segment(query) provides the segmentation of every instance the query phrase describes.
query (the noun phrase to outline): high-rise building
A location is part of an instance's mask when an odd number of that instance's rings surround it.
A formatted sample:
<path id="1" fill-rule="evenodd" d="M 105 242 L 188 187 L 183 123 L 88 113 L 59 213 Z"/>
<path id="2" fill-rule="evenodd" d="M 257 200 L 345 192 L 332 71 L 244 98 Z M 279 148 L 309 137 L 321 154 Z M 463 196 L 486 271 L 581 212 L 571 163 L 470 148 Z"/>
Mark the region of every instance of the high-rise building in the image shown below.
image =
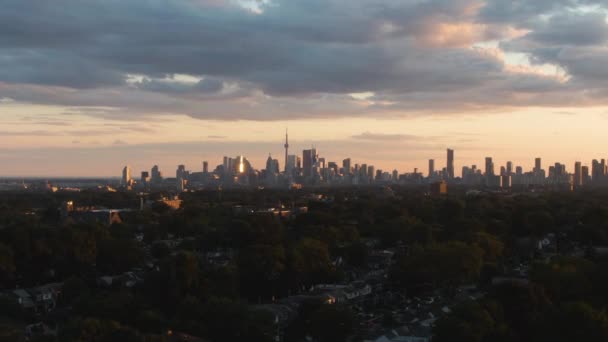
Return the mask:
<path id="1" fill-rule="evenodd" d="M 492 158 L 493 157 L 486 157 L 485 160 L 485 175 L 488 176 L 494 176 L 494 164 Z"/>
<path id="2" fill-rule="evenodd" d="M 207 161 L 203 161 L 203 173 L 207 174 L 208 172 L 208 163 Z"/>
<path id="3" fill-rule="evenodd" d="M 178 165 L 178 167 L 176 171 L 176 178 L 179 179 L 185 179 L 185 174 L 186 172 L 185 165 Z"/>
<path id="4" fill-rule="evenodd" d="M 453 179 L 455 174 L 454 173 L 454 150 L 450 149 L 447 149 L 447 175 L 448 179 Z"/>
<path id="5" fill-rule="evenodd" d="M 297 156 L 293 155 L 288 155 L 286 167 L 286 173 L 292 175 L 297 167 Z"/>
<path id="6" fill-rule="evenodd" d="M 162 181 L 162 173 L 157 165 L 154 165 L 151 170 L 151 181 L 154 183 L 158 183 Z"/>
<path id="7" fill-rule="evenodd" d="M 367 164 L 363 164 L 360 166 L 360 170 L 359 175 L 364 178 L 368 177 L 367 176 L 368 166 Z"/>
<path id="8" fill-rule="evenodd" d="M 509 162 L 508 160 L 506 168 L 506 172 L 508 175 L 512 175 L 513 173 L 513 164 L 510 160 Z"/>
<path id="9" fill-rule="evenodd" d="M 367 175 L 370 182 L 373 182 L 374 178 L 375 171 L 374 171 L 375 169 L 373 165 L 369 165 L 367 169 Z"/>
<path id="10" fill-rule="evenodd" d="M 284 146 L 285 150 L 285 171 L 287 174 L 288 170 L 288 152 L 289 148 L 288 137 L 288 132 L 286 128 L 285 142 Z"/>
<path id="11" fill-rule="evenodd" d="M 132 179 L 131 174 L 131 170 L 130 166 L 126 166 L 123 168 L 122 175 L 122 185 L 125 186 L 129 186 L 131 182 Z"/>
<path id="12" fill-rule="evenodd" d="M 541 158 L 536 158 L 535 161 L 534 173 L 540 173 L 542 169 L 542 162 Z"/>
<path id="13" fill-rule="evenodd" d="M 433 177 L 435 173 L 435 163 L 434 159 L 430 159 L 428 163 L 428 177 Z"/>
<path id="14" fill-rule="evenodd" d="M 303 163 L 303 173 L 304 177 L 308 177 L 307 178 L 312 176 L 313 172 L 312 172 L 315 161 L 316 150 L 314 149 L 310 149 L 308 150 L 304 150 L 302 159 Z"/>
<path id="15" fill-rule="evenodd" d="M 350 175 L 352 171 L 351 168 L 351 159 L 349 158 L 345 159 L 344 159 L 342 164 L 344 175 Z"/>
<path id="16" fill-rule="evenodd" d="M 147 185 L 150 181 L 150 173 L 146 171 L 142 171 L 144 172 L 141 172 L 141 181 L 143 185 Z"/>
<path id="17" fill-rule="evenodd" d="M 577 162 L 575 163 L 574 182 L 574 186 L 577 187 L 581 187 L 583 184 L 582 163 L 581 162 Z"/>
<path id="18" fill-rule="evenodd" d="M 583 166 L 582 169 L 581 174 L 582 172 L 583 185 L 588 185 L 590 181 L 590 176 L 589 167 L 587 166 Z"/>
<path id="19" fill-rule="evenodd" d="M 266 172 L 269 173 L 275 174 L 279 174 L 280 170 L 279 163 L 277 159 L 272 159 L 272 156 L 269 154 L 266 164 Z"/>

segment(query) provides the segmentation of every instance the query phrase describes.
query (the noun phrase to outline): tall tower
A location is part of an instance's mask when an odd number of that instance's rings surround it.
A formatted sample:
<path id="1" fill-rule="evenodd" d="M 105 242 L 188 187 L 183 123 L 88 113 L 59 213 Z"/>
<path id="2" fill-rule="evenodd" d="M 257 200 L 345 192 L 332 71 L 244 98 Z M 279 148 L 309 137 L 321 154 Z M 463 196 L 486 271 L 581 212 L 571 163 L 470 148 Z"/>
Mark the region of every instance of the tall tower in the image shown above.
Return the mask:
<path id="1" fill-rule="evenodd" d="M 288 131 L 286 128 L 285 142 L 284 146 L 285 150 L 285 172 L 288 172 L 287 165 L 288 167 L 288 151 L 289 147 L 288 138 Z"/>
<path id="2" fill-rule="evenodd" d="M 454 170 L 454 150 L 450 149 L 447 149 L 447 167 L 448 179 L 453 179 L 455 175 Z"/>
<path id="3" fill-rule="evenodd" d="M 122 184 L 125 186 L 129 186 L 131 182 L 132 177 L 131 176 L 131 170 L 130 166 L 126 166 L 123 168 L 122 175 Z"/>

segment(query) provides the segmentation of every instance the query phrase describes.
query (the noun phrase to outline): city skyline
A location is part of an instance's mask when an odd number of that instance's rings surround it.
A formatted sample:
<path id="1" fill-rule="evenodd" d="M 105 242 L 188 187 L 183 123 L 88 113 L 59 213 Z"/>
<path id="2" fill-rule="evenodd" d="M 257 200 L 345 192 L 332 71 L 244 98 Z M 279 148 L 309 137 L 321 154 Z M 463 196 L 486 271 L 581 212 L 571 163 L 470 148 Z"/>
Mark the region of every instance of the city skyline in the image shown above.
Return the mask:
<path id="1" fill-rule="evenodd" d="M 605 128 L 608 123 L 608 90 L 604 66 L 608 60 L 608 9 L 604 1 L 543 1 L 528 5 L 498 0 L 403 0 L 320 1 L 244 0 L 95 1 L 90 6 L 74 0 L 57 0 L 54 5 L 8 0 L 0 14 L 0 165 L 0 176 L 111 176 L 127 158 L 141 169 L 152 156 L 163 168 L 221 158 L 225 154 L 251 155 L 254 165 L 263 165 L 268 152 L 277 157 L 285 153 L 277 141 L 289 126 L 290 150 L 322 145 L 329 159 L 348 155 L 386 169 L 411 170 L 424 167 L 428 158 L 440 160 L 445 148 L 457 149 L 455 172 L 491 154 L 498 164 L 511 159 L 529 168 L 530 154 L 572 165 L 576 161 L 587 162 L 604 154 Z"/>
<path id="2" fill-rule="evenodd" d="M 474 176 L 483 176 L 487 182 L 490 177 L 496 177 L 499 182 L 507 181 L 510 186 L 511 179 L 498 179 L 504 176 L 532 176 L 537 180 L 565 176 L 560 181 L 568 182 L 579 187 L 592 180 L 600 180 L 604 183 L 604 179 L 608 174 L 607 158 L 594 158 L 589 164 L 579 161 L 575 162 L 572 171 L 564 164 L 558 161 L 552 162 L 543 161 L 543 157 L 535 157 L 533 167 L 526 169 L 521 164 L 508 160 L 503 165 L 495 162 L 493 157 L 485 157 L 485 162 L 481 166 L 476 163 L 468 165 L 463 164 L 460 175 L 455 170 L 455 150 L 451 148 L 446 148 L 445 166 L 437 168 L 436 159 L 428 159 L 428 165 L 426 170 L 416 167 L 412 172 L 389 169 L 376 168 L 373 164 L 368 164 L 364 161 L 359 162 L 347 157 L 341 161 L 329 159 L 321 155 L 314 145 L 309 149 L 301 150 L 300 154 L 289 154 L 289 138 L 286 130 L 284 147 L 285 151 L 284 160 L 285 164 L 281 168 L 281 162 L 269 153 L 266 161 L 265 168 L 257 167 L 250 162 L 246 155 L 238 155 L 234 158 L 229 156 L 222 156 L 223 161 L 211 171 L 209 161 L 205 160 L 200 163 L 201 168 L 187 169 L 184 164 L 177 165 L 176 178 L 183 191 L 184 181 L 190 173 L 207 174 L 216 173 L 221 175 L 234 173 L 226 170 L 233 169 L 235 175 L 253 172 L 264 172 L 266 176 L 271 175 L 277 176 L 284 175 L 289 178 L 297 172 L 303 180 L 310 180 L 316 175 L 327 178 L 327 170 L 335 170 L 336 175 L 356 175 L 360 174 L 371 179 L 386 175 L 390 179 L 396 182 L 401 175 L 411 175 L 418 176 L 423 179 L 467 182 L 467 178 Z M 141 181 L 146 183 L 152 180 L 158 182 L 165 178 L 156 163 L 149 172 L 145 170 L 141 172 Z M 131 177 L 132 169 L 130 165 L 126 165 L 121 172 L 122 184 L 127 184 L 132 180 L 137 181 L 137 177 Z M 265 180 L 276 184 L 277 178 Z M 291 178 L 289 182 L 295 181 Z"/>
<path id="3" fill-rule="evenodd" d="M 408 153 L 418 155 L 417 159 L 411 159 L 407 164 L 399 160 L 383 161 L 379 164 L 374 163 L 379 160 L 372 155 L 360 154 L 356 153 L 352 155 L 341 154 L 340 148 L 336 149 L 334 145 L 344 146 L 331 140 L 320 143 L 326 145 L 321 148 L 332 153 L 328 158 L 326 153 L 324 159 L 330 162 L 341 163 L 344 158 L 351 159 L 352 165 L 359 164 L 369 164 L 385 171 L 397 170 L 401 173 L 412 173 L 415 169 L 424 174 L 428 173 L 431 161 L 436 172 L 445 169 L 450 175 L 449 164 L 449 154 L 452 153 L 453 170 L 450 178 L 461 178 L 461 168 L 476 165 L 485 175 L 487 158 L 491 158 L 494 174 L 499 173 L 501 167 L 507 167 L 511 162 L 511 168 L 514 172 L 516 167 L 521 167 L 526 171 L 534 171 L 538 157 L 528 157 L 517 160 L 503 157 L 498 159 L 491 151 L 484 154 L 481 149 L 469 151 L 469 156 L 460 159 L 460 151 L 449 147 L 443 150 L 434 150 L 430 148 L 424 148 L 418 151 L 408 151 Z M 207 154 L 208 158 L 203 157 L 199 158 L 191 152 L 195 149 L 205 147 L 205 143 L 188 143 L 189 148 L 173 157 L 175 164 L 154 162 L 155 158 L 154 154 L 146 153 L 144 159 L 140 156 L 135 157 L 136 162 L 128 163 L 134 171 L 149 169 L 148 164 L 158 165 L 160 169 L 165 169 L 169 170 L 180 165 L 185 165 L 194 170 L 203 169 L 203 162 L 208 163 L 208 167 L 212 168 L 221 163 L 221 159 L 227 156 L 246 156 L 255 170 L 263 170 L 269 155 L 278 160 L 281 172 L 285 170 L 288 157 L 294 153 L 299 158 L 303 158 L 302 153 L 309 149 L 317 150 L 318 144 L 312 143 L 307 147 L 301 142 L 290 143 L 286 140 L 282 146 L 276 142 L 265 143 L 261 149 L 253 150 L 252 154 L 240 153 L 226 149 L 220 149 L 211 154 Z M 69 168 L 61 169 L 55 174 L 32 173 L 0 175 L 2 177 L 116 177 L 115 167 L 123 167 L 128 160 L 122 160 L 114 159 L 109 173 L 97 174 L 85 172 L 81 173 L 70 173 Z M 564 162 L 562 157 L 554 160 L 544 157 L 540 157 L 546 164 L 563 163 L 569 171 L 576 168 L 575 164 L 580 162 L 582 166 L 591 167 L 593 160 L 607 159 L 599 154 L 589 160 L 579 159 Z M 125 146 L 113 146 L 107 149 L 111 157 L 116 149 L 129 147 Z M 159 144 L 152 147 L 160 150 L 159 155 L 163 155 L 164 144 Z M 389 135 L 375 137 L 379 140 L 391 140 Z M 472 152 L 478 153 L 478 157 L 471 157 Z M 214 146 L 221 146 L 222 142 L 215 142 Z M 411 166 L 404 168 L 397 167 L 404 165 Z M 360 136 L 372 135 L 368 132 Z M 262 148 L 267 148 L 269 152 L 264 152 Z M 422 154 L 427 154 L 430 158 L 425 158 Z M 366 141 L 370 145 L 374 146 L 373 142 Z M 219 164 L 213 164 L 215 159 Z M 90 169 L 85 165 L 84 170 Z M 104 150 L 104 147 L 96 149 Z M 364 140 L 363 146 L 367 144 Z M 289 139 L 286 134 L 285 139 Z"/>

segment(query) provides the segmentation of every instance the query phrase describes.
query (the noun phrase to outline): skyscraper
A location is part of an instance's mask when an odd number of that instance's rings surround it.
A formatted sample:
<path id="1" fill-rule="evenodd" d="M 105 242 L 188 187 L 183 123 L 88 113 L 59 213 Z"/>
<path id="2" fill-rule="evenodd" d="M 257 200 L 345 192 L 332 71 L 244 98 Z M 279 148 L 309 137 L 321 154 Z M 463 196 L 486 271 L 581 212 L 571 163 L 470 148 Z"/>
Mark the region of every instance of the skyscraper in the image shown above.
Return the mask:
<path id="1" fill-rule="evenodd" d="M 434 159 L 430 159 L 428 165 L 428 177 L 433 177 L 435 173 L 435 163 Z"/>
<path id="2" fill-rule="evenodd" d="M 292 175 L 297 167 L 297 156 L 293 155 L 288 155 L 286 167 L 286 173 L 289 173 L 287 174 Z"/>
<path id="3" fill-rule="evenodd" d="M 151 181 L 154 183 L 158 183 L 162 181 L 162 173 L 157 165 L 154 165 L 151 170 Z"/>
<path id="4" fill-rule="evenodd" d="M 585 185 L 589 184 L 590 178 L 589 167 L 587 166 L 583 166 L 582 169 L 582 173 L 583 185 Z"/>
<path id="5" fill-rule="evenodd" d="M 148 184 L 150 180 L 150 176 L 149 172 L 145 171 L 141 172 L 141 181 L 143 185 L 147 185 Z"/>
<path id="6" fill-rule="evenodd" d="M 344 159 L 342 164 L 344 175 L 350 175 L 351 173 L 351 159 L 349 158 L 345 159 Z"/>
<path id="7" fill-rule="evenodd" d="M 447 149 L 447 173 L 448 179 L 453 179 L 454 177 L 454 150 L 450 149 Z"/>
<path id="8" fill-rule="evenodd" d="M 485 175 L 488 176 L 492 176 L 495 174 L 494 171 L 494 164 L 492 158 L 493 157 L 486 157 L 485 160 Z"/>
<path id="9" fill-rule="evenodd" d="M 577 162 L 575 163 L 574 182 L 574 186 L 577 187 L 581 187 L 583 184 L 582 163 L 581 162 Z"/>
<path id="10" fill-rule="evenodd" d="M 308 150 L 304 150 L 302 159 L 303 163 L 303 173 L 304 177 L 311 177 L 312 175 L 313 161 L 315 152 L 313 148 Z"/>
<path id="11" fill-rule="evenodd" d="M 207 161 L 203 161 L 203 173 L 207 174 L 208 172 L 208 163 Z"/>
<path id="12" fill-rule="evenodd" d="M 131 170 L 130 166 L 126 166 L 123 168 L 122 175 L 122 185 L 127 186 L 129 186 L 131 182 L 132 177 L 131 176 Z"/>
<path id="13" fill-rule="evenodd" d="M 183 178 L 181 179 L 185 178 L 186 168 L 185 170 L 185 165 L 178 165 L 178 167 L 176 171 L 176 178 L 178 179 Z"/>
<path id="14" fill-rule="evenodd" d="M 374 180 L 375 169 L 373 165 L 369 165 L 367 171 L 367 176 L 370 182 L 373 182 Z"/>
<path id="15" fill-rule="evenodd" d="M 533 171 L 536 173 L 540 173 L 541 169 L 542 171 L 541 158 L 536 158 L 535 161 L 535 167 Z"/>
<path id="16" fill-rule="evenodd" d="M 513 164 L 510 160 L 509 162 L 508 160 L 506 168 L 506 172 L 508 175 L 512 175 L 513 173 Z"/>
<path id="17" fill-rule="evenodd" d="M 288 132 L 286 128 L 285 142 L 284 146 L 285 150 L 285 171 L 287 174 L 288 170 L 288 152 L 289 148 L 288 137 Z"/>

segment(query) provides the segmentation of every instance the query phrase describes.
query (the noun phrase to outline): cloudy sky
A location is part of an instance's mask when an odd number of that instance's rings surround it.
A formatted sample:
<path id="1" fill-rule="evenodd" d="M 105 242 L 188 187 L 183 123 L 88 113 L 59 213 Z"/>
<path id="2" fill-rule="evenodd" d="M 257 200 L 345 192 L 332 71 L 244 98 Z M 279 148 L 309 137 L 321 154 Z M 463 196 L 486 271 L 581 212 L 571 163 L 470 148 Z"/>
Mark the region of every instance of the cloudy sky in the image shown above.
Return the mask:
<path id="1" fill-rule="evenodd" d="M 4 0 L 0 9 L 0 176 L 118 176 L 123 165 L 129 164 L 138 172 L 157 164 L 170 174 L 179 162 L 196 171 L 204 160 L 217 165 L 223 155 L 245 155 L 260 169 L 269 153 L 281 157 L 285 127 L 289 128 L 293 152 L 313 145 L 329 160 L 339 161 L 346 157 L 387 170 L 411 171 L 416 167 L 425 170 L 428 158 L 438 159 L 437 166 L 445 166 L 445 148 L 456 149 L 456 167 L 482 163 L 485 156 L 493 156 L 500 166 L 508 160 L 528 168 L 536 157 L 543 157 L 545 164 L 561 161 L 570 167 L 578 159 L 589 165 L 592 158 L 608 158 L 606 127 L 608 123 L 608 0 L 229 0 Z"/>

